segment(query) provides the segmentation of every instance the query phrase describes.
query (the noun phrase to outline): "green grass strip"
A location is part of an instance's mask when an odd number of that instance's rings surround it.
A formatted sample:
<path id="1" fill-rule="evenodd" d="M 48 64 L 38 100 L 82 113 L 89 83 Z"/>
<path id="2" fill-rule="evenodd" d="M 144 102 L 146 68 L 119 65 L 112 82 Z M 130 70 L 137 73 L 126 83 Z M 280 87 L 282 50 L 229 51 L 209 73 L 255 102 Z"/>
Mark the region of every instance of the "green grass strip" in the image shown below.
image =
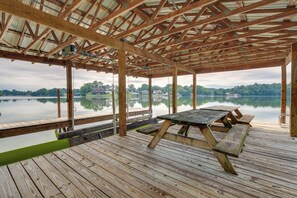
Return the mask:
<path id="1" fill-rule="evenodd" d="M 59 150 L 70 147 L 69 141 L 68 139 L 64 139 L 62 140 L 58 140 L 45 143 L 31 146 L 18 149 L 1 153 L 0 154 L 0 166 L 1 166 L 16 162 L 31 158 Z"/>

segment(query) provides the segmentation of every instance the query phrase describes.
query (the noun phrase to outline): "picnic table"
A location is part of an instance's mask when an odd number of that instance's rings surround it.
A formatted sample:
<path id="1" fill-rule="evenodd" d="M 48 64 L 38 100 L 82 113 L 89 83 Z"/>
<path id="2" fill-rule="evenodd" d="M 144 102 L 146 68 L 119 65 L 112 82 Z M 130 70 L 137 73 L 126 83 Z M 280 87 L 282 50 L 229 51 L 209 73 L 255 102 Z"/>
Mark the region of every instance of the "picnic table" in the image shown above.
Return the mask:
<path id="1" fill-rule="evenodd" d="M 183 125 L 188 126 L 195 127 L 199 128 L 205 140 L 195 140 L 195 145 L 193 144 L 191 145 L 201 148 L 206 148 L 213 151 L 214 156 L 215 156 L 225 171 L 233 174 L 237 174 L 227 155 L 238 157 L 239 153 L 241 153 L 243 145 L 249 126 L 247 125 L 240 125 L 240 124 L 233 126 L 232 125 L 227 118 L 229 112 L 227 111 L 210 110 L 203 109 L 199 109 L 195 110 L 191 110 L 172 114 L 163 115 L 156 118 L 165 120 L 147 147 L 151 148 L 155 148 L 161 139 L 166 133 L 169 127 L 173 124 Z M 228 130 L 225 136 L 221 141 L 217 141 L 210 127 L 212 123 L 219 120 L 220 120 Z M 193 141 L 193 138 L 183 137 L 185 138 L 182 142 L 187 144 L 187 142 Z"/>
<path id="2" fill-rule="evenodd" d="M 234 106 L 218 105 L 214 105 L 216 106 L 212 106 L 201 108 L 202 109 L 209 110 L 220 111 L 224 111 L 229 112 L 228 117 L 230 120 L 232 124 L 240 123 L 243 124 L 249 124 L 251 127 L 250 123 L 254 117 L 254 115 L 246 114 L 242 114 L 239 109 L 239 106 Z"/>

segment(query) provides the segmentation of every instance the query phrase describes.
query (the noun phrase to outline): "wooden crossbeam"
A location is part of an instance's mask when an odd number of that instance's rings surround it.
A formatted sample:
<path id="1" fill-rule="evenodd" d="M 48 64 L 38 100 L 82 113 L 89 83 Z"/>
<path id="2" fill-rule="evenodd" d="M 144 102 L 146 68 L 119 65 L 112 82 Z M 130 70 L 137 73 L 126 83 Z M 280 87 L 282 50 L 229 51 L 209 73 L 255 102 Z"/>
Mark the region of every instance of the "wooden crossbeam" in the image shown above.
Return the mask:
<path id="1" fill-rule="evenodd" d="M 194 22 L 190 23 L 190 24 L 173 29 L 169 32 L 160 34 L 147 38 L 140 40 L 134 43 L 134 44 L 138 44 L 146 42 L 162 37 L 167 36 L 181 32 L 201 25 L 208 24 L 218 21 L 237 14 L 240 14 L 259 7 L 273 3 L 279 0 L 264 0 L 259 2 L 251 4 L 247 6 L 233 10 L 228 13 L 223 13 L 218 15 Z"/>
<path id="2" fill-rule="evenodd" d="M 121 37 L 127 36 L 133 33 L 134 32 L 139 31 L 146 28 L 159 24 L 167 20 L 183 14 L 196 8 L 202 7 L 204 6 L 212 3 L 216 1 L 214 0 L 200 0 L 200 1 L 193 3 L 189 5 L 178 10 L 174 11 L 170 13 L 165 16 L 159 17 L 152 21 L 150 21 L 147 23 L 145 23 L 134 28 L 119 35 Z"/>
<path id="3" fill-rule="evenodd" d="M 34 39 L 34 41 L 29 44 L 22 52 L 23 53 L 29 52 L 27 51 L 30 49 L 37 43 L 41 40 L 48 35 L 51 29 L 50 28 L 46 28 L 41 34 Z"/>
<path id="4" fill-rule="evenodd" d="M 12 15 L 9 15 L 6 20 L 6 14 L 4 13 L 2 13 L 2 19 L 1 26 L 0 41 L 1 41 L 4 35 L 4 34 L 8 29 L 11 23 L 11 22 Z"/>
<path id="5" fill-rule="evenodd" d="M 54 16 L 44 12 L 38 10 L 22 3 L 17 0 L 5 1 L 7 0 L 0 0 L 0 10 L 28 20 L 33 21 L 39 24 L 42 24 L 51 28 L 59 30 L 73 35 L 79 37 L 99 43 L 113 48 L 118 49 L 124 50 L 132 54 L 138 55 L 164 64 L 169 65 L 173 67 L 176 67 L 184 71 L 191 73 L 195 73 L 195 71 L 191 68 L 180 65 L 176 62 L 172 60 L 163 57 L 157 54 L 153 54 L 135 47 L 126 43 L 120 41 L 116 39 L 93 32 L 89 31 L 85 28 L 78 26 L 67 21 L 61 20 Z"/>
<path id="6" fill-rule="evenodd" d="M 125 13 L 131 10 L 144 3 L 147 0 L 133 0 L 135 1 L 130 1 L 129 5 L 126 5 L 121 8 L 118 10 L 113 12 L 109 15 L 101 20 L 93 24 L 90 28 L 91 29 L 95 29 L 100 26 L 111 20 L 112 20 Z"/>
<path id="7" fill-rule="evenodd" d="M 241 62 L 235 64 L 215 66 L 211 65 L 207 65 L 209 66 L 205 68 L 196 69 L 197 74 L 209 73 L 220 72 L 230 71 L 239 70 L 247 70 L 265 68 L 274 67 L 278 67 L 282 65 L 284 60 L 284 59 L 281 58 L 277 60 L 269 60 L 257 62 L 249 62 L 245 63 Z M 172 76 L 172 71 L 169 71 L 167 72 L 163 70 L 164 71 L 155 71 L 150 73 L 149 75 L 150 75 L 154 78 L 156 78 Z M 179 75 L 188 75 L 187 73 L 183 72 L 179 72 Z"/>
<path id="8" fill-rule="evenodd" d="M 153 50 L 165 47 L 176 45 L 193 41 L 207 37 L 215 36 L 215 35 L 227 33 L 232 32 L 235 30 L 250 26 L 251 25 L 259 24 L 266 21 L 281 18 L 285 16 L 290 16 L 296 14 L 297 14 L 297 9 L 295 10 L 290 12 L 286 12 L 272 16 L 267 17 L 249 22 L 246 22 L 234 27 L 230 27 L 211 32 L 210 32 L 185 39 L 178 41 L 179 42 L 167 43 L 150 49 L 148 50 Z M 215 45 L 221 43 L 228 42 L 236 40 L 240 38 L 244 38 L 257 35 L 264 33 L 274 32 L 296 26 L 296 24 L 292 23 L 284 23 L 279 26 L 267 28 L 262 30 L 247 32 L 249 33 L 242 34 L 236 37 L 232 38 L 225 38 L 217 41 L 213 41 L 206 43 L 200 43 L 194 46 L 186 47 L 181 48 L 180 50 L 176 50 L 176 49 L 169 51 L 167 51 L 163 54 L 168 54 L 177 52 L 187 50 L 193 49 L 197 47 L 205 47 L 211 45 Z"/>

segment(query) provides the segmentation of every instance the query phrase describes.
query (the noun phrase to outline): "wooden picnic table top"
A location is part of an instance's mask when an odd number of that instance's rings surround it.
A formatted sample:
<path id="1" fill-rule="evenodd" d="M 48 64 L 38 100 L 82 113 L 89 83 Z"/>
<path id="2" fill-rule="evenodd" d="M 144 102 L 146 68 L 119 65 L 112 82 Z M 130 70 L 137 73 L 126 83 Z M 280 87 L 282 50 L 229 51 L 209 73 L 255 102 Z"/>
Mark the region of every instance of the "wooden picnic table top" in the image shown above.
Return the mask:
<path id="1" fill-rule="evenodd" d="M 234 106 L 218 105 L 213 105 L 215 106 L 211 106 L 202 108 L 200 108 L 206 110 L 210 110 L 225 111 L 232 112 L 238 109 L 240 107 L 238 106 Z"/>
<path id="2" fill-rule="evenodd" d="M 209 110 L 201 109 L 197 109 L 195 110 L 191 110 L 177 113 L 164 115 L 160 116 L 157 116 L 158 119 L 170 120 L 171 121 L 174 123 L 179 124 L 189 125 L 196 126 L 206 125 L 216 121 L 226 116 L 229 113 L 226 111 L 221 111 Z"/>

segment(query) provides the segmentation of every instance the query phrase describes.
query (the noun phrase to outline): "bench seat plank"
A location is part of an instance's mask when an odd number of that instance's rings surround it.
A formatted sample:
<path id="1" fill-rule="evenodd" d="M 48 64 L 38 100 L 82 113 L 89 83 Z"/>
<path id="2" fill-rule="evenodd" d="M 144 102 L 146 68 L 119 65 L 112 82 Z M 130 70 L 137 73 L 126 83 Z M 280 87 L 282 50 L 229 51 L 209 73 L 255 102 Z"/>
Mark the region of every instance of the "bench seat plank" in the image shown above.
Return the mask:
<path id="1" fill-rule="evenodd" d="M 241 152 L 242 151 L 244 142 L 247 135 L 248 129 L 249 129 L 249 125 L 239 124 L 237 124 L 231 128 L 223 139 L 219 142 L 216 145 L 213 149 L 215 151 L 223 153 L 234 157 L 238 157 Z"/>
<path id="2" fill-rule="evenodd" d="M 250 123 L 254 117 L 254 115 L 246 114 L 245 114 L 239 119 L 238 118 L 238 123 L 249 124 L 250 124 Z"/>
<path id="3" fill-rule="evenodd" d="M 155 124 L 145 127 L 138 129 L 135 131 L 145 134 L 150 134 L 158 131 L 161 125 L 161 123 L 157 124 Z"/>

